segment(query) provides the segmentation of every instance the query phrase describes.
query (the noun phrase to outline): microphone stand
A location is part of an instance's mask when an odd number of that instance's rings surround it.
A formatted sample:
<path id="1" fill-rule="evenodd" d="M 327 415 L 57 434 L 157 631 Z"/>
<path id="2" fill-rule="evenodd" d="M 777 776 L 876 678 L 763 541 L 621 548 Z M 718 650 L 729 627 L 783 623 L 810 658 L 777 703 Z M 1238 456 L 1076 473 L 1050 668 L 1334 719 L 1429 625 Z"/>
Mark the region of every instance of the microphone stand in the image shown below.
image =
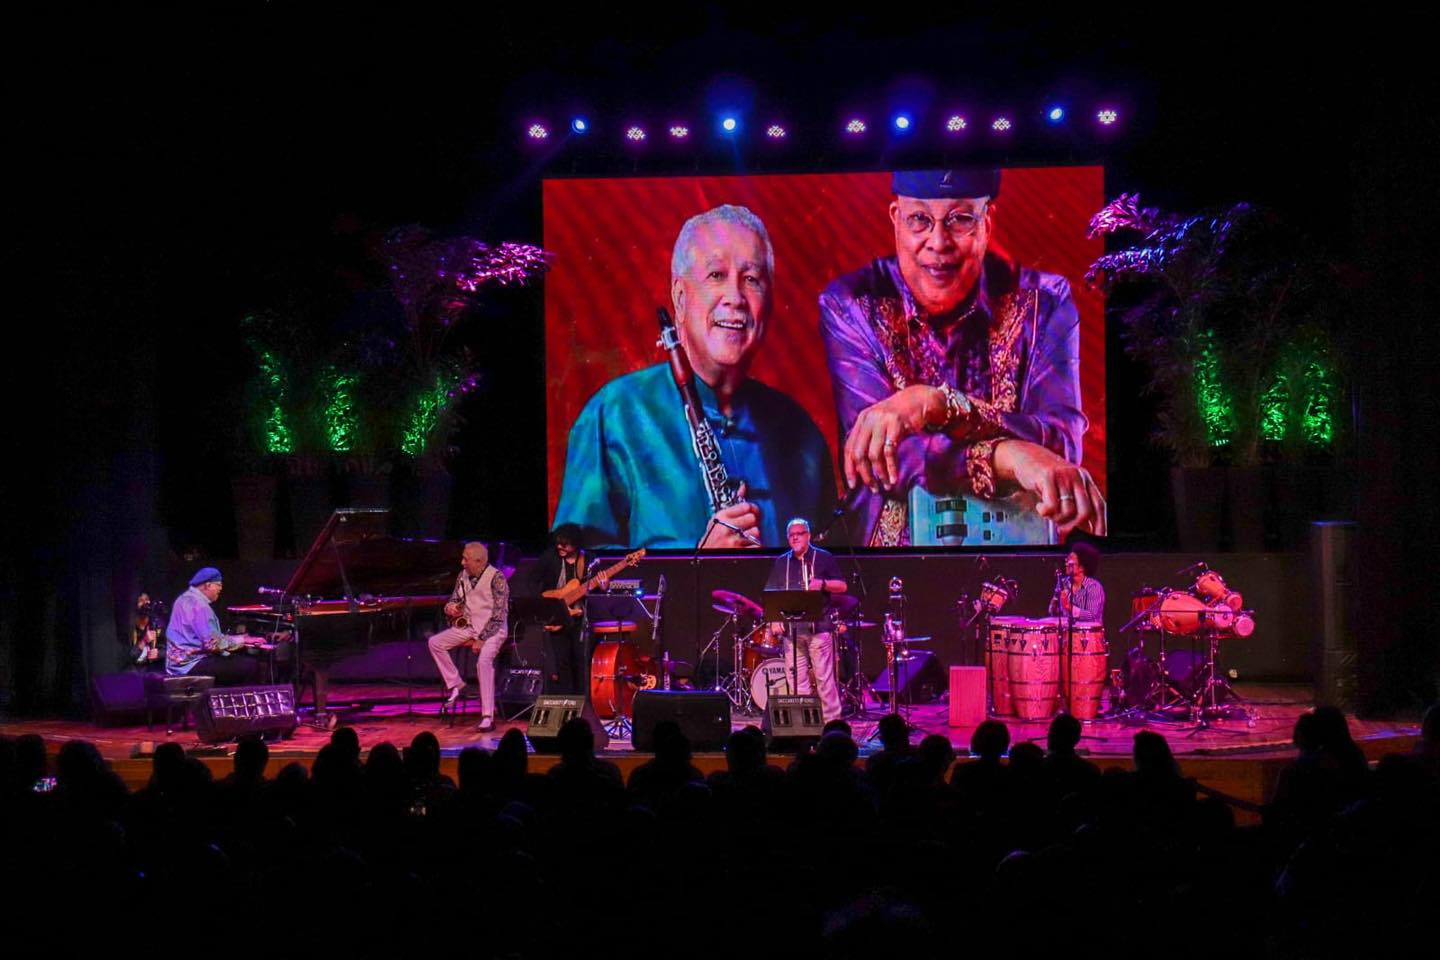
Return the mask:
<path id="1" fill-rule="evenodd" d="M 1059 712 L 1072 713 L 1070 700 L 1073 693 L 1071 686 L 1073 679 L 1073 639 L 1075 619 L 1075 583 L 1072 575 L 1066 584 L 1068 599 L 1066 607 L 1066 632 L 1061 667 L 1061 680 Z"/>

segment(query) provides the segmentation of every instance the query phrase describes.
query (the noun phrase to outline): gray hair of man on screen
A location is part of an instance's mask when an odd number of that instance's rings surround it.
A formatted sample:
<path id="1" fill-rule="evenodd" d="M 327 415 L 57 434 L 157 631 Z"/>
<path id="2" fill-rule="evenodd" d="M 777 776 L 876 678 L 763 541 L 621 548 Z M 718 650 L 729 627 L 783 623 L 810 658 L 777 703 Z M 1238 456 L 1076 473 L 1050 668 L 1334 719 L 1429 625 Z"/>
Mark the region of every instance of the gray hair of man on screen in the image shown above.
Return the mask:
<path id="1" fill-rule="evenodd" d="M 767 229 L 759 217 L 746 207 L 732 204 L 724 204 L 693 216 L 684 223 L 676 239 L 672 255 L 672 279 L 684 275 L 694 263 L 695 232 L 702 227 L 711 224 L 723 223 L 745 227 L 759 235 L 765 250 L 766 272 L 770 280 L 774 280 L 774 251 Z"/>

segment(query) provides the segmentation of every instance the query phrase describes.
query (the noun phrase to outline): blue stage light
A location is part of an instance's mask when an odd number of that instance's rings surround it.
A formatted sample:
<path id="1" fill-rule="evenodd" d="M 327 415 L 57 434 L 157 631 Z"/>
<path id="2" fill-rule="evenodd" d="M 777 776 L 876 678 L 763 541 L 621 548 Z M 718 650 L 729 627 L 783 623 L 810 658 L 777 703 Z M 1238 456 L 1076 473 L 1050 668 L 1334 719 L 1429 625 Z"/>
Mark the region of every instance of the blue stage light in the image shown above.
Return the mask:
<path id="1" fill-rule="evenodd" d="M 1052 107 L 1048 110 L 1046 115 L 1049 122 L 1053 124 L 1057 124 L 1063 121 L 1065 117 L 1065 112 L 1063 108 L 1057 105 Z"/>
<path id="2" fill-rule="evenodd" d="M 586 119 L 582 117 L 576 117 L 572 119 L 570 126 L 573 132 L 579 134 L 585 134 L 588 130 L 588 123 Z"/>
<path id="3" fill-rule="evenodd" d="M 721 124 L 722 129 L 727 133 L 732 133 L 736 131 L 738 127 L 738 120 L 733 116 L 727 116 L 722 119 Z"/>
<path id="4" fill-rule="evenodd" d="M 912 119 L 908 114 L 900 113 L 893 118 L 893 125 L 898 132 L 907 132 L 911 129 L 912 123 Z"/>

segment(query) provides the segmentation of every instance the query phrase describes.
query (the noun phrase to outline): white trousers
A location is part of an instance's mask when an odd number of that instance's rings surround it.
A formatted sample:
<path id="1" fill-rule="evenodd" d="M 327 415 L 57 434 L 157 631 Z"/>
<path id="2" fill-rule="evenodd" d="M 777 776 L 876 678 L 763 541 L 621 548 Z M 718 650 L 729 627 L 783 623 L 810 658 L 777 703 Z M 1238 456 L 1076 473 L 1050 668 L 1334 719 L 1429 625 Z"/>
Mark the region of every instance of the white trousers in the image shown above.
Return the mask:
<path id="1" fill-rule="evenodd" d="M 472 645 L 478 635 L 471 628 L 449 628 L 430 637 L 428 646 L 447 690 L 463 686 L 464 681 L 454 663 L 450 651 L 459 646 Z M 495 661 L 506 640 L 506 633 L 502 629 L 481 646 L 476 664 L 477 678 L 480 694 L 482 717 L 495 717 Z"/>
<path id="2" fill-rule="evenodd" d="M 835 645 L 833 632 L 798 635 L 793 648 L 788 638 L 785 642 L 786 669 L 796 669 L 799 695 L 818 694 L 826 723 L 841 716 L 841 706 L 835 668 Z"/>

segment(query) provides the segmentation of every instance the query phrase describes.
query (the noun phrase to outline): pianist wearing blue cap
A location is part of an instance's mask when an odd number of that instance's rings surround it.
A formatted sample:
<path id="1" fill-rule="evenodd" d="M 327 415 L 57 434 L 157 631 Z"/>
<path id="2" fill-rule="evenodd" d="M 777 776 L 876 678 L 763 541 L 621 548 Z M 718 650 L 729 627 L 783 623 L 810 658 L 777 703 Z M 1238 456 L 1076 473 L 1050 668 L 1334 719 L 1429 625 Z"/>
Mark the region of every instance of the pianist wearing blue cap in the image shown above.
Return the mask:
<path id="1" fill-rule="evenodd" d="M 218 684 L 258 683 L 261 674 L 259 661 L 251 657 L 233 655 L 251 648 L 266 648 L 265 640 L 259 637 L 224 634 L 212 605 L 219 597 L 223 588 L 223 576 L 216 567 L 203 567 L 190 579 L 188 589 L 174 601 L 170 620 L 166 628 L 166 673 L 171 676 L 213 676 Z"/>
<path id="2" fill-rule="evenodd" d="M 1031 525 L 1009 542 L 1044 542 L 1077 528 L 1098 536 L 1105 533 L 1106 502 L 1081 461 L 1081 441 L 1088 424 L 1080 404 L 1078 315 L 1066 279 L 1012 263 L 988 248 L 1001 188 L 998 169 L 905 171 L 893 175 L 890 214 L 897 251 L 832 282 L 820 296 L 821 323 L 844 441 L 843 467 L 858 528 L 850 536 L 866 546 L 898 546 L 936 543 L 912 515 L 916 487 L 949 505 L 959 496 L 997 505 Z"/>

